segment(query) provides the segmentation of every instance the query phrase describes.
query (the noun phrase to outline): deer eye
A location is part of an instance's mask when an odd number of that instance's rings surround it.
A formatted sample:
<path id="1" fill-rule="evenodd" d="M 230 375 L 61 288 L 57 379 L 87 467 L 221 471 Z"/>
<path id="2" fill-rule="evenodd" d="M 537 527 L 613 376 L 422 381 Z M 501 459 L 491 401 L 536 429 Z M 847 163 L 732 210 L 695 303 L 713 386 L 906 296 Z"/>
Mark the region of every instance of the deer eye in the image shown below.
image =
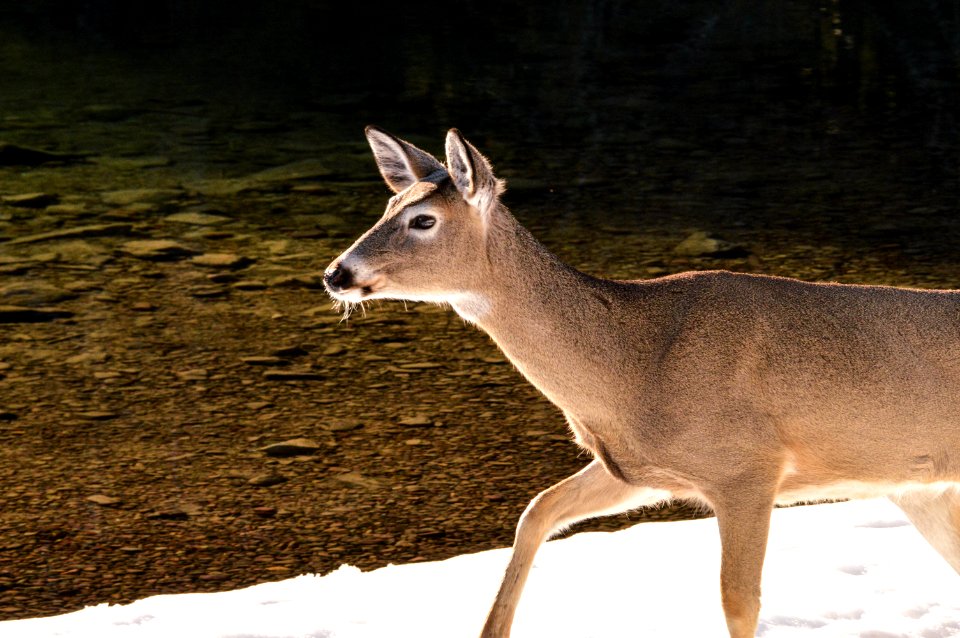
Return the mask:
<path id="1" fill-rule="evenodd" d="M 408 227 L 420 230 L 425 230 L 433 227 L 436 222 L 436 218 L 429 215 L 424 215 L 420 214 L 412 218 Z"/>

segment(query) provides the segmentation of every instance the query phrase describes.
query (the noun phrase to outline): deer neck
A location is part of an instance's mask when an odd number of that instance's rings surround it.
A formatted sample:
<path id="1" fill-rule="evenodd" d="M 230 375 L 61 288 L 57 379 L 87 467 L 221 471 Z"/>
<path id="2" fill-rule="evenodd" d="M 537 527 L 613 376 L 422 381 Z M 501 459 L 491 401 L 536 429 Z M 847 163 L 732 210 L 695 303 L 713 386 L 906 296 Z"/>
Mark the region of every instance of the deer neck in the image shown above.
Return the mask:
<path id="1" fill-rule="evenodd" d="M 520 372 L 551 400 L 569 414 L 583 413 L 592 399 L 602 404 L 609 401 L 614 384 L 610 378 L 610 366 L 620 349 L 613 341 L 611 333 L 602 329 L 613 311 L 616 283 L 591 277 L 566 265 L 542 245 L 505 210 L 501 209 L 502 216 L 489 229 L 485 267 L 478 275 L 473 290 L 464 293 L 451 304 L 460 315 L 488 333 Z"/>

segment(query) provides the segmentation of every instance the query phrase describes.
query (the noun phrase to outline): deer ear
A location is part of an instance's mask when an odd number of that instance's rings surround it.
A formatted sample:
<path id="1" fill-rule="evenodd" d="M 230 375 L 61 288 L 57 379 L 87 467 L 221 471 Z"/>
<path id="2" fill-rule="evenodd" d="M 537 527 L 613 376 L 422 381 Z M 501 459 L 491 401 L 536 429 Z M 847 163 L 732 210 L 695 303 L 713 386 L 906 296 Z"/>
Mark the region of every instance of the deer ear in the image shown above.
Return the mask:
<path id="1" fill-rule="evenodd" d="M 430 154 L 374 126 L 366 126 L 365 134 L 373 152 L 380 172 L 388 186 L 397 194 L 418 181 L 439 170 L 445 170 L 442 164 Z"/>
<path id="2" fill-rule="evenodd" d="M 503 182 L 494 177 L 490 162 L 474 148 L 470 143 L 466 141 L 457 129 L 450 129 L 446 138 L 447 169 L 454 184 L 465 200 L 485 215 L 489 213 L 495 205 L 498 197 L 504 190 Z"/>

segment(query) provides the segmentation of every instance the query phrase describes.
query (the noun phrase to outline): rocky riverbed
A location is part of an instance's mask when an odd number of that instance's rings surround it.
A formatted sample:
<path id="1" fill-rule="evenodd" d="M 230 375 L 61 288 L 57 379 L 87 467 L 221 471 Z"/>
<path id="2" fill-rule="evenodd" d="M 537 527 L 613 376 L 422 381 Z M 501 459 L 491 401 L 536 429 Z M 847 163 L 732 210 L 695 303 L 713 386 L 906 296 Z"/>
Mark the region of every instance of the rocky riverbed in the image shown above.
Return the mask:
<path id="1" fill-rule="evenodd" d="M 946 127 L 935 136 L 861 127 L 861 112 L 752 90 L 732 97 L 723 92 L 738 70 L 680 94 L 653 76 L 628 87 L 601 85 L 583 105 L 533 92 L 527 118 L 538 123 L 543 108 L 562 125 L 523 125 L 517 100 L 497 99 L 480 84 L 468 121 L 436 121 L 436 138 L 411 137 L 401 123 L 424 133 L 423 112 L 461 113 L 460 97 L 414 81 L 401 93 L 338 94 L 325 91 L 296 102 L 268 91 L 249 101 L 241 68 L 219 84 L 221 59 L 183 86 L 193 57 L 183 56 L 157 74 L 121 56 L 104 60 L 40 52 L 25 39 L 4 34 L 0 123 L 0 607 L 0 620 L 60 613 L 103 602 L 120 603 L 154 594 L 221 590 L 354 564 L 363 568 L 446 557 L 510 544 L 517 519 L 530 497 L 588 462 L 570 441 L 560 414 L 523 381 L 486 337 L 443 308 L 417 304 L 375 303 L 343 322 L 321 289 L 321 270 L 377 218 L 388 196 L 362 137 L 362 123 L 380 123 L 429 150 L 440 150 L 443 126 L 460 125 L 508 181 L 507 204 L 560 257 L 593 275 L 642 279 L 690 269 L 724 268 L 821 280 L 960 288 L 957 142 Z M 678 505 L 577 527 L 596 529 L 697 514 Z M 474 138 L 471 125 L 502 132 Z M 598 124 L 595 104 L 610 117 Z"/>
<path id="2" fill-rule="evenodd" d="M 232 177 L 188 181 L 162 157 L 40 158 L 21 151 L 1 172 L 0 234 L 0 484 L 5 499 L 0 518 L 0 617 L 15 618 L 59 613 L 102 602 L 120 603 L 153 594 L 229 589 L 303 573 L 324 573 L 346 562 L 363 568 L 432 559 L 509 544 L 518 515 L 535 493 L 579 468 L 588 460 L 571 444 L 559 413 L 522 380 L 487 338 L 442 307 L 387 302 L 342 321 L 321 289 L 321 270 L 374 219 L 386 196 L 359 148 L 350 157 L 360 166 L 352 182 L 312 158 Z M 585 269 L 617 276 L 652 276 L 693 268 L 720 267 L 822 278 L 933 286 L 956 286 L 957 270 L 934 251 L 907 253 L 897 239 L 862 251 L 741 224 L 728 226 L 722 239 L 707 232 L 670 231 L 653 215 L 651 233 L 638 233 L 618 222 L 531 223 L 550 246 Z M 601 530 L 638 521 L 694 515 L 681 506 L 631 514 L 582 527 Z M 541 184 L 521 182 L 512 196 L 522 204 L 550 191 Z M 568 193 L 565 208 L 578 210 L 590 197 L 589 186 Z"/>

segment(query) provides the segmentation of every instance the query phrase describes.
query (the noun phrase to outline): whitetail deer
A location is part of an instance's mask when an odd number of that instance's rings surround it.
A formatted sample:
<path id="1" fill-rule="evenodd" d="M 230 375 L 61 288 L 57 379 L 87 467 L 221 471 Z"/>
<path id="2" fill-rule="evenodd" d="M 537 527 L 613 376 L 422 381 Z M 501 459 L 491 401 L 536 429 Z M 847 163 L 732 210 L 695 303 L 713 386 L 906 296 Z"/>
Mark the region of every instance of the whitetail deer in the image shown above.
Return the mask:
<path id="1" fill-rule="evenodd" d="M 926 538 L 960 572 L 960 292 L 806 282 L 785 278 L 718 271 L 692 272 L 644 281 L 611 281 L 588 276 L 564 264 L 533 238 L 498 200 L 504 184 L 494 177 L 489 162 L 454 129 L 446 137 L 446 167 L 426 152 L 379 129 L 365 130 L 383 178 L 395 193 L 382 218 L 329 266 L 324 279 L 331 296 L 347 305 L 380 298 L 449 303 L 458 314 L 487 332 L 524 376 L 563 411 L 577 442 L 595 457 L 582 471 L 537 495 L 521 517 L 509 565 L 482 632 L 483 638 L 506 637 L 537 548 L 555 531 L 574 522 L 676 498 L 698 500 L 716 513 L 722 544 L 720 587 L 729 633 L 732 638 L 754 636 L 759 618 L 761 572 L 772 509 L 776 503 L 886 495 L 897 503 Z"/>

